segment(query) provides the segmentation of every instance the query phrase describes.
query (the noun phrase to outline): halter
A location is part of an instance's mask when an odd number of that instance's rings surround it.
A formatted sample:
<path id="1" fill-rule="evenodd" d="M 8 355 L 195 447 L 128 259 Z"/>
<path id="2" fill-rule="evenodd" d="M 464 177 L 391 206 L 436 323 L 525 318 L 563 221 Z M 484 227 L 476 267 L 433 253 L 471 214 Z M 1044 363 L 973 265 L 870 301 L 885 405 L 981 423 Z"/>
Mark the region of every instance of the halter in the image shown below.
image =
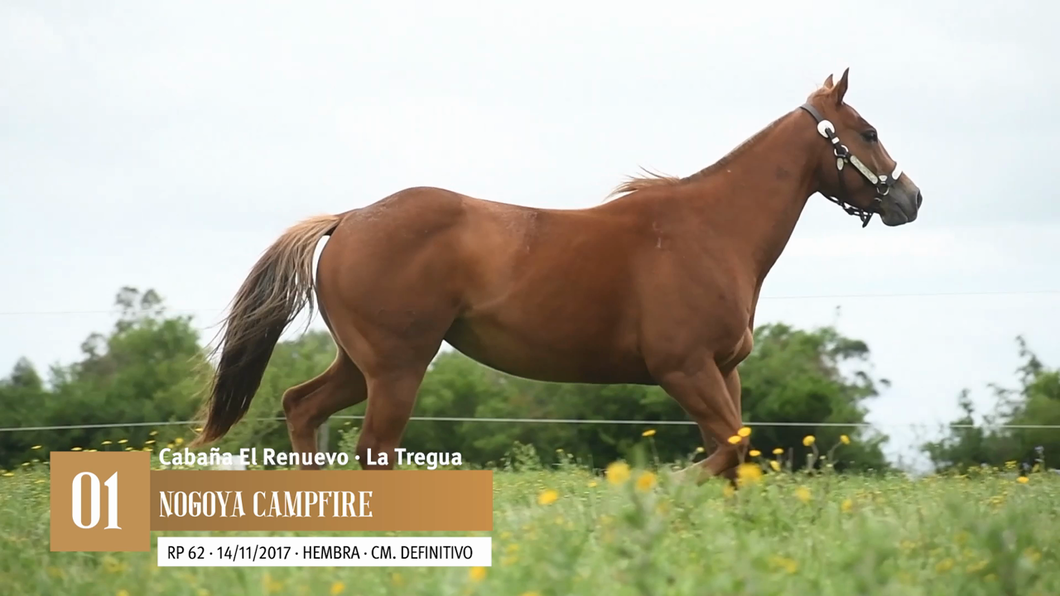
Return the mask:
<path id="1" fill-rule="evenodd" d="M 799 107 L 811 115 L 817 121 L 817 130 L 821 136 L 829 140 L 833 147 L 837 167 L 839 171 L 838 180 L 843 194 L 849 196 L 844 183 L 842 173 L 845 163 L 849 163 L 871 184 L 875 187 L 876 194 L 873 200 L 875 205 L 880 204 L 882 197 L 887 195 L 891 188 L 903 172 L 897 162 L 891 175 L 883 174 L 876 175 L 859 159 L 851 153 L 848 147 L 842 144 L 836 134 L 834 125 L 829 121 L 823 118 L 816 108 L 807 103 Z M 848 214 L 857 216 L 861 219 L 863 228 L 867 226 L 874 212 L 857 207 L 842 200 L 822 192 L 826 198 L 842 207 Z"/>

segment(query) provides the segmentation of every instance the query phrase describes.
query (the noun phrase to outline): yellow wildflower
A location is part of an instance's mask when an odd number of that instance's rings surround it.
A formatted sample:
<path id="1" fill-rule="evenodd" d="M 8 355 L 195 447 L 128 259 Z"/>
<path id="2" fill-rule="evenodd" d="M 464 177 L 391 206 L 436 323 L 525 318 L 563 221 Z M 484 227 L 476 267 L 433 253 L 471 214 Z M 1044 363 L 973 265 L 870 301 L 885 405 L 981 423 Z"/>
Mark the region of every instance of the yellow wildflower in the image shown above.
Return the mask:
<path id="1" fill-rule="evenodd" d="M 105 440 L 101 442 L 101 445 L 108 445 L 112 444 L 112 441 L 110 440 Z"/>
<path id="2" fill-rule="evenodd" d="M 762 454 L 761 453 L 758 449 L 753 449 L 749 451 L 749 456 L 752 457 L 758 457 Z"/>
<path id="3" fill-rule="evenodd" d="M 798 568 L 797 562 L 790 558 L 779 556 L 770 556 L 770 563 L 775 567 L 784 569 L 789 573 L 795 573 Z"/>
<path id="4" fill-rule="evenodd" d="M 723 489 L 723 493 L 724 497 L 729 498 L 735 495 L 735 489 L 730 483 L 726 483 Z"/>
<path id="5" fill-rule="evenodd" d="M 124 438 L 118 441 L 119 444 L 126 444 L 128 441 L 128 439 Z"/>
<path id="6" fill-rule="evenodd" d="M 597 481 L 594 480 L 589 482 L 588 485 L 589 488 L 594 488 L 598 485 Z"/>
<path id="7" fill-rule="evenodd" d="M 849 445 L 851 442 L 850 438 L 847 435 L 843 434 L 844 435 L 840 435 L 840 441 L 845 445 Z"/>
<path id="8" fill-rule="evenodd" d="M 653 429 L 648 429 L 650 430 L 645 430 L 642 434 L 643 437 L 650 437 L 655 435 L 656 431 Z"/>
<path id="9" fill-rule="evenodd" d="M 38 450 L 42 448 L 42 445 L 36 445 L 31 447 L 32 450 Z"/>
<path id="10" fill-rule="evenodd" d="M 1029 482 L 1029 478 L 1025 476 L 1021 476 L 1017 478 L 1017 482 L 1024 484 L 1028 483 Z"/>
<path id="11" fill-rule="evenodd" d="M 174 444 L 178 446 L 183 444 L 183 442 L 184 442 L 182 437 L 176 437 L 173 441 Z"/>
<path id="12" fill-rule="evenodd" d="M 853 501 L 850 499 L 845 499 L 841 505 L 841 511 L 849 513 L 853 508 Z"/>
<path id="13" fill-rule="evenodd" d="M 741 486 L 745 484 L 752 484 L 758 481 L 762 475 L 762 470 L 759 465 L 751 463 L 743 463 L 737 469 L 737 481 Z"/>
<path id="14" fill-rule="evenodd" d="M 104 570 L 108 573 L 119 573 L 123 572 L 128 568 L 127 564 L 117 559 L 110 555 L 105 555 L 102 561 Z"/>
<path id="15" fill-rule="evenodd" d="M 121 589 L 117 591 L 116 596 L 129 596 L 129 592 L 125 589 Z"/>
<path id="16" fill-rule="evenodd" d="M 944 572 L 948 571 L 953 568 L 954 564 L 954 560 L 951 558 L 947 558 L 936 564 L 935 568 L 937 572 Z"/>
<path id="17" fill-rule="evenodd" d="M 809 489 L 801 485 L 795 492 L 795 496 L 801 501 L 805 503 L 810 501 L 812 499 L 812 495 Z"/>
<path id="18" fill-rule="evenodd" d="M 149 436 L 156 436 L 158 433 L 158 431 L 156 430 L 152 430 L 149 434 Z"/>
<path id="19" fill-rule="evenodd" d="M 743 437 L 745 438 L 750 436 L 752 431 L 751 428 L 747 427 L 743 427 L 738 430 L 738 436 Z"/>
<path id="20" fill-rule="evenodd" d="M 977 562 L 969 565 L 965 568 L 967 573 L 976 573 L 986 568 L 989 564 L 989 559 L 982 559 Z"/>
<path id="21" fill-rule="evenodd" d="M 471 567 L 469 570 L 469 576 L 471 580 L 477 582 L 482 580 L 487 576 L 487 571 L 485 567 Z"/>
<path id="22" fill-rule="evenodd" d="M 770 460 L 770 466 L 774 471 L 778 472 L 781 470 L 781 466 L 779 462 L 775 460 Z"/>
<path id="23" fill-rule="evenodd" d="M 701 446 L 700 446 L 695 449 L 696 453 L 701 453 L 705 452 L 705 448 Z"/>
<path id="24" fill-rule="evenodd" d="M 783 449 L 778 447 L 779 448 L 775 448 L 772 453 L 775 455 L 782 455 L 784 451 Z"/>
<path id="25" fill-rule="evenodd" d="M 541 505 L 549 505 L 555 502 L 559 497 L 558 492 L 554 490 L 550 489 L 541 492 L 538 498 L 538 503 Z"/>
<path id="26" fill-rule="evenodd" d="M 607 467 L 606 474 L 608 480 L 611 484 L 616 485 L 622 484 L 629 479 L 630 473 L 629 465 L 621 461 L 617 461 L 612 463 Z"/>
<path id="27" fill-rule="evenodd" d="M 815 437 L 812 435 L 807 435 L 802 441 L 804 446 L 808 447 L 813 445 L 815 441 Z"/>
<path id="28" fill-rule="evenodd" d="M 283 582 L 279 581 L 273 580 L 270 573 L 266 572 L 262 578 L 262 582 L 265 588 L 267 593 L 271 593 L 278 592 L 283 589 Z"/>
<path id="29" fill-rule="evenodd" d="M 331 586 L 330 591 L 331 596 L 336 596 L 344 591 L 345 587 L 343 582 L 339 581 L 335 581 Z"/>
<path id="30" fill-rule="evenodd" d="M 728 438 L 728 443 L 735 445 L 741 442 L 742 439 L 738 436 L 734 435 Z"/>
<path id="31" fill-rule="evenodd" d="M 393 573 L 391 576 L 391 583 L 396 586 L 400 587 L 404 586 L 404 580 L 403 576 L 399 573 Z"/>
<path id="32" fill-rule="evenodd" d="M 73 447 L 72 446 L 71 451 L 82 451 L 82 448 L 78 446 L 79 447 Z"/>
<path id="33" fill-rule="evenodd" d="M 656 477 L 654 473 L 646 471 L 641 473 L 636 482 L 636 486 L 637 490 L 644 492 L 648 491 L 655 485 Z"/>

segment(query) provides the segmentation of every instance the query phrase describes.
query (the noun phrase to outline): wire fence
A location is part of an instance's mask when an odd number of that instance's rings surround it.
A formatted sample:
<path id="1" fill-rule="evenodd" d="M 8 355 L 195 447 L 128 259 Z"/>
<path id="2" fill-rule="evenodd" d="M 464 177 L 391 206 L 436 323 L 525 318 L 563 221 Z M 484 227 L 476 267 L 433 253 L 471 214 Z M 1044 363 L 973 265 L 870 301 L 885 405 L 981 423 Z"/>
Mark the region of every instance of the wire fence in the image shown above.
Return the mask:
<path id="1" fill-rule="evenodd" d="M 598 424 L 658 426 L 673 425 L 696 425 L 692 420 L 637 420 L 591 419 L 527 418 L 453 417 L 411 417 L 410 421 L 530 424 Z M 204 421 L 190 420 L 176 421 L 132 422 L 43 426 L 13 427 L 0 428 L 0 432 L 17 432 L 139 427 L 170 426 L 188 426 L 201 425 Z M 853 422 L 849 423 L 835 422 L 745 422 L 744 425 L 750 427 L 813 427 L 828 428 L 916 427 L 934 424 L 929 422 Z M 984 424 L 936 423 L 937 426 L 953 429 L 968 428 L 1060 430 L 1060 425 L 1044 424 Z M 329 420 L 364 420 L 364 415 L 336 415 Z M 251 419 L 255 421 L 285 421 L 282 416 Z"/>

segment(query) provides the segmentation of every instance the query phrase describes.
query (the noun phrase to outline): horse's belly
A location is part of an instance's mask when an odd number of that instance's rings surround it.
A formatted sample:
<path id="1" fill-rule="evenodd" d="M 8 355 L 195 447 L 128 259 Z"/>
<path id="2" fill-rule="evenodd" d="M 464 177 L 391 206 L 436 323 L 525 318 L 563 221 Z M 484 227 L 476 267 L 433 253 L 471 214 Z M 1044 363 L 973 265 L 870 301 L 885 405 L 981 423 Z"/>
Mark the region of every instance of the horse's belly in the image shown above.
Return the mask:
<path id="1" fill-rule="evenodd" d="M 501 325 L 494 321 L 461 319 L 455 322 L 445 337 L 446 341 L 460 352 L 485 365 L 509 374 L 535 380 L 555 382 L 588 383 L 623 383 L 650 384 L 654 383 L 640 355 L 610 333 L 579 333 L 574 329 L 541 321 L 534 325 L 521 326 Z"/>

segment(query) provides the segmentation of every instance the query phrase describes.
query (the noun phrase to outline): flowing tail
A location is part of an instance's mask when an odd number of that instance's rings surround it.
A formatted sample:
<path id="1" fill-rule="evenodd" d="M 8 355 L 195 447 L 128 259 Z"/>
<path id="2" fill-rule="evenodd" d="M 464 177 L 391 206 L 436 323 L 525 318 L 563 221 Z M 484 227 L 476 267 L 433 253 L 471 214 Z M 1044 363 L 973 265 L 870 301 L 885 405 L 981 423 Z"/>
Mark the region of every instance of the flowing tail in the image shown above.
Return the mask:
<path id="1" fill-rule="evenodd" d="M 342 215 L 323 215 L 304 220 L 291 227 L 268 248 L 254 266 L 234 298 L 230 312 L 225 319 L 221 354 L 208 398 L 197 418 L 206 417 L 202 432 L 188 445 L 192 447 L 204 445 L 221 438 L 245 415 L 258 388 L 274 349 L 283 331 L 307 305 L 313 310 L 313 259 L 317 243 L 322 238 L 331 234 L 340 222 Z"/>

